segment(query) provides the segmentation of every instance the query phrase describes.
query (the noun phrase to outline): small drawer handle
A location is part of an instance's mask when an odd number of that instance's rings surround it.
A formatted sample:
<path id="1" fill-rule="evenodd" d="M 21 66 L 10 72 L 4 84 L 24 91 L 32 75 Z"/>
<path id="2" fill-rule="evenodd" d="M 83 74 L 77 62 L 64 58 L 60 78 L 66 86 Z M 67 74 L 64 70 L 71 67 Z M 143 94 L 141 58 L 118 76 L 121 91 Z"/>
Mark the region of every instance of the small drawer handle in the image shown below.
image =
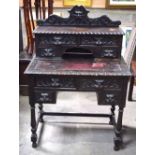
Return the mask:
<path id="1" fill-rule="evenodd" d="M 115 96 L 114 94 L 106 94 L 106 100 L 105 98 L 106 102 L 111 103 L 116 101 Z"/>
<path id="2" fill-rule="evenodd" d="M 49 101 L 49 94 L 47 93 L 43 93 L 39 94 L 41 95 L 39 99 L 40 101 L 44 102 Z"/>
<path id="3" fill-rule="evenodd" d="M 46 56 L 46 57 L 50 56 L 54 56 L 53 49 L 54 48 L 46 48 L 41 51 L 41 56 Z"/>
<path id="4" fill-rule="evenodd" d="M 50 95 L 47 93 L 41 93 L 41 97 L 42 95 L 44 97 Z"/>
<path id="5" fill-rule="evenodd" d="M 106 94 L 107 97 L 112 98 L 114 97 L 114 94 Z"/>

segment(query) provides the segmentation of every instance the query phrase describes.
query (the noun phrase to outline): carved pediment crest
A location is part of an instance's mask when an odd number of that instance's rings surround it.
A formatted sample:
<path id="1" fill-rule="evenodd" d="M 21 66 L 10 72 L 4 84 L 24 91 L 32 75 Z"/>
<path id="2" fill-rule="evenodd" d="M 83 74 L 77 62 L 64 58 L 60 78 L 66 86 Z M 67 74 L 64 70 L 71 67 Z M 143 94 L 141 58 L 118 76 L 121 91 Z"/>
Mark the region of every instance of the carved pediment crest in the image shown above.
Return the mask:
<path id="1" fill-rule="evenodd" d="M 38 26 L 71 26 L 88 27 L 120 27 L 118 26 L 122 23 L 119 21 L 112 21 L 108 16 L 104 15 L 100 17 L 96 18 L 89 18 L 88 15 L 89 12 L 85 7 L 81 6 L 75 6 L 70 10 L 69 11 L 69 16 L 68 18 L 64 18 L 53 14 L 48 17 L 47 19 L 43 20 L 38 20 L 37 23 Z"/>

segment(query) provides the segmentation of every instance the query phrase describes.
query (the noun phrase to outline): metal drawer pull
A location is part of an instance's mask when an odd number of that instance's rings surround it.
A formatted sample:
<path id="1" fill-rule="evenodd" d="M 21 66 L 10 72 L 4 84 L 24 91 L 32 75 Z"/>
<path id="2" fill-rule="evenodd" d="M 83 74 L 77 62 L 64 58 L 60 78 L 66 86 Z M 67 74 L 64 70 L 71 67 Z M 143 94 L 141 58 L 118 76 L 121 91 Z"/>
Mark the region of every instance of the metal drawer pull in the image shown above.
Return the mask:
<path id="1" fill-rule="evenodd" d="M 39 94 L 41 95 L 39 99 L 40 101 L 44 102 L 49 101 L 49 94 L 47 93 L 43 93 Z"/>
<path id="2" fill-rule="evenodd" d="M 110 103 L 108 102 L 115 102 L 116 101 L 115 96 L 114 94 L 106 94 L 106 100 L 105 98 L 106 102 Z"/>
<path id="3" fill-rule="evenodd" d="M 42 95 L 44 97 L 50 95 L 47 93 L 41 93 L 41 97 Z"/>

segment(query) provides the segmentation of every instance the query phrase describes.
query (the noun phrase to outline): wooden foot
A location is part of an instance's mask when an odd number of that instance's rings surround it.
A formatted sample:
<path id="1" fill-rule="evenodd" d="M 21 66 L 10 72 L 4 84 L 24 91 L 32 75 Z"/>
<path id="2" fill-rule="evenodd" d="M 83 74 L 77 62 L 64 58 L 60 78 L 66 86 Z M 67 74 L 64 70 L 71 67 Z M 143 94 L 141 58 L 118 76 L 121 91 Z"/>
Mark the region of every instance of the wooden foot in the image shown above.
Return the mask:
<path id="1" fill-rule="evenodd" d="M 35 148 L 37 147 L 37 143 L 32 143 L 32 147 Z"/>
<path id="2" fill-rule="evenodd" d="M 114 139 L 114 150 L 116 151 L 120 150 L 120 148 L 122 144 L 122 139 L 119 137 L 115 138 Z"/>

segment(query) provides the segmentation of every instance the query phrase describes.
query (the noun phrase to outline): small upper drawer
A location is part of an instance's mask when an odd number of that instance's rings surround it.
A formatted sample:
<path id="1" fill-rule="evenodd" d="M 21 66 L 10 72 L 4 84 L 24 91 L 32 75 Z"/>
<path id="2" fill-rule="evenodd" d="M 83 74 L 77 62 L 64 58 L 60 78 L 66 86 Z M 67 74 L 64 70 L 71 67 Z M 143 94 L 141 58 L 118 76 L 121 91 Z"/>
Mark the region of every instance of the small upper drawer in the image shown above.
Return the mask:
<path id="1" fill-rule="evenodd" d="M 101 105 L 120 105 L 121 103 L 120 104 L 121 100 L 121 92 L 115 91 L 106 91 L 104 92 L 98 92 L 97 94 L 98 104 Z"/>
<path id="2" fill-rule="evenodd" d="M 36 54 L 37 56 L 42 57 L 54 57 L 56 55 L 55 51 L 55 47 L 48 47 L 44 48 L 37 48 L 36 52 L 37 50 Z"/>
<path id="3" fill-rule="evenodd" d="M 114 47 L 118 47 L 121 46 L 122 42 L 122 36 L 118 35 L 109 35 L 111 36 L 105 35 L 92 35 L 94 36 L 90 35 L 83 35 L 85 36 L 80 36 L 80 44 L 83 45 L 94 45 L 99 46 L 112 47 L 110 46 Z"/>
<path id="4" fill-rule="evenodd" d="M 73 45 L 77 44 L 78 40 L 76 36 L 74 35 L 49 35 L 45 34 L 47 35 L 42 35 L 36 36 L 35 40 L 36 44 L 37 49 L 38 48 L 41 48 L 53 45 Z"/>
<path id="5" fill-rule="evenodd" d="M 56 103 L 56 92 L 52 92 L 48 90 L 40 89 L 42 90 L 35 90 L 34 92 L 34 96 L 35 102 L 40 103 Z"/>

